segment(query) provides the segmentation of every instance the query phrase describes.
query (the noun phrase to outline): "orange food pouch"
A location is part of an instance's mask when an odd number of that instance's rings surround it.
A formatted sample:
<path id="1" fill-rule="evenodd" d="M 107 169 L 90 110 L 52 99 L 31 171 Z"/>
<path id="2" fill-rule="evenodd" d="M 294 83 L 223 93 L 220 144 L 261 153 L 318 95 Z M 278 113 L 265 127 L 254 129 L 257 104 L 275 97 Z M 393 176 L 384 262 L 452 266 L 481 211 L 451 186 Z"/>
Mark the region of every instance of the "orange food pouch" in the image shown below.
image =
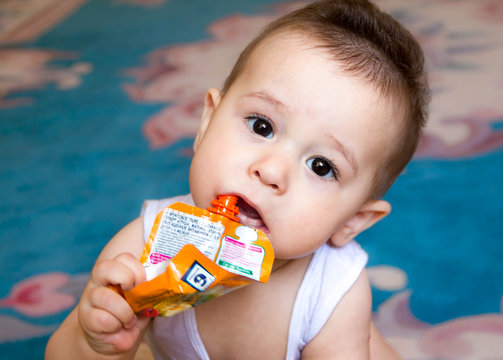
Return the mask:
<path id="1" fill-rule="evenodd" d="M 240 224 L 234 214 L 239 211 L 235 205 L 237 199 L 232 196 L 222 196 L 212 202 L 213 207 L 206 210 L 181 203 L 175 203 L 162 210 L 157 216 L 140 259 L 144 266 L 147 274 L 147 281 L 128 291 L 120 291 L 135 312 L 145 316 L 170 316 L 241 287 L 257 281 L 264 283 L 268 281 L 274 260 L 274 253 L 269 240 L 262 231 Z"/>

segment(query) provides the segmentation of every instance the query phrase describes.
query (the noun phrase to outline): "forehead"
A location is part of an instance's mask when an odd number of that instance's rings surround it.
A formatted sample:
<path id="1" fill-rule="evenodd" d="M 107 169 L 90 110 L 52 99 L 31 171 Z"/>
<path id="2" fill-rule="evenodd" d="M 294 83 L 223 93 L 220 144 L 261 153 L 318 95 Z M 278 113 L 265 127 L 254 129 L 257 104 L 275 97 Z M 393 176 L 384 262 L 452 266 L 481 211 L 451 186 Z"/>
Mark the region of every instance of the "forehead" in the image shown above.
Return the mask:
<path id="1" fill-rule="evenodd" d="M 346 131 L 341 130 L 335 133 L 336 138 L 344 137 L 343 141 L 355 148 L 356 155 L 362 158 L 372 154 L 374 159 L 378 156 L 386 156 L 389 146 L 384 146 L 396 135 L 397 127 L 396 120 L 400 114 L 399 108 L 393 98 L 389 96 L 385 97 L 373 86 L 362 79 L 345 72 L 341 63 L 331 57 L 328 51 L 319 46 L 320 42 L 308 35 L 292 31 L 270 35 L 259 43 L 250 56 L 241 74 L 236 80 L 237 89 L 245 93 L 266 93 L 278 101 L 284 108 L 297 116 L 303 116 L 314 123 L 314 119 L 323 120 L 319 123 L 326 126 L 319 131 L 326 131 L 344 124 Z M 348 130 L 361 134 L 357 139 L 349 136 Z"/>

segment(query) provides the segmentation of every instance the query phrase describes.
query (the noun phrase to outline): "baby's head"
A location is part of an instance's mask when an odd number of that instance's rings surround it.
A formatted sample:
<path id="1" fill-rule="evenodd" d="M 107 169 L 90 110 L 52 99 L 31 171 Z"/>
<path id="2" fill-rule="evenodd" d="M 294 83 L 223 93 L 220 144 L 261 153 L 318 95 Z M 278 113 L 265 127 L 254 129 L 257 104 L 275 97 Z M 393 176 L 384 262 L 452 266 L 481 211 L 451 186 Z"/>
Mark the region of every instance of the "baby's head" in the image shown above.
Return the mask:
<path id="1" fill-rule="evenodd" d="M 424 71 L 424 60 L 421 48 L 410 33 L 389 15 L 381 11 L 373 4 L 365 0 L 330 0 L 316 2 L 289 14 L 273 22 L 244 49 L 225 82 L 221 93 L 225 94 L 245 68 L 251 54 L 264 39 L 285 32 L 300 32 L 312 38 L 315 46 L 326 51 L 337 61 L 341 63 L 348 74 L 358 77 L 377 90 L 385 98 L 395 103 L 396 109 L 394 114 L 393 125 L 397 127 L 398 133 L 388 144 L 388 149 L 379 149 L 388 153 L 383 165 L 375 175 L 374 187 L 371 193 L 371 198 L 381 198 L 399 175 L 413 156 L 427 118 L 427 107 L 429 99 L 429 90 Z"/>
<path id="2" fill-rule="evenodd" d="M 329 239 L 337 246 L 341 246 L 389 213 L 391 206 L 380 198 L 410 159 L 415 149 L 424 122 L 427 88 L 423 79 L 421 50 L 409 34 L 393 20 L 367 2 L 345 0 L 316 3 L 273 22 L 265 31 L 245 49 L 227 80 L 222 91 L 211 89 L 207 92 L 201 125 L 194 144 L 195 153 L 190 170 L 190 187 L 196 206 L 206 207 L 215 196 L 229 194 L 239 196 L 240 219 L 243 224 L 264 230 L 272 241 L 277 258 L 293 258 L 311 253 Z"/>

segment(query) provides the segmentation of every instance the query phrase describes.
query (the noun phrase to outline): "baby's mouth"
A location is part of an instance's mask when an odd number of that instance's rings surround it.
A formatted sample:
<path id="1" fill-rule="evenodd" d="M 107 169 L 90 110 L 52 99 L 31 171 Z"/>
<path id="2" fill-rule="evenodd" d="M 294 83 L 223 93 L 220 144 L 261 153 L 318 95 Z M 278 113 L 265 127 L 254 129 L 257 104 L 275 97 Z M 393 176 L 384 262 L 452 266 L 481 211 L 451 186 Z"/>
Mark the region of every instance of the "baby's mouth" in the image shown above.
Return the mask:
<path id="1" fill-rule="evenodd" d="M 267 233 L 268 229 L 258 211 L 251 205 L 243 199 L 239 197 L 237 204 L 236 204 L 239 209 L 238 217 L 241 223 L 242 224 L 256 229 L 261 230 Z"/>

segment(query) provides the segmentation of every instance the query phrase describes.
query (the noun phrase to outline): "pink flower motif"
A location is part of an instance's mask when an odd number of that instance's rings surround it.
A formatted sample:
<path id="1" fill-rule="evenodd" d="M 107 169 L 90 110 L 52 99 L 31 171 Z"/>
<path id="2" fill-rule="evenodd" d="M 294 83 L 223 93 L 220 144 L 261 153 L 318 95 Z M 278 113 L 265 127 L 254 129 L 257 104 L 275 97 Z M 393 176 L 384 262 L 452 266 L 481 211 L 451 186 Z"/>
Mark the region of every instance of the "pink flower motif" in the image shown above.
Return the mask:
<path id="1" fill-rule="evenodd" d="M 503 354 L 503 344 L 501 341 L 503 337 L 503 315 L 482 315 L 456 319 L 433 327 L 426 331 L 421 338 L 419 344 L 424 351 L 437 357 L 455 359 L 471 358 L 469 359 L 496 359 Z"/>
<path id="2" fill-rule="evenodd" d="M 416 153 L 416 157 L 422 158 L 426 157 L 445 158 L 462 158 L 487 153 L 503 147 L 503 132 L 492 130 L 492 123 L 500 122 L 503 118 L 503 114 L 497 114 L 486 111 L 481 111 L 459 118 L 453 118 L 443 119 L 440 123 L 446 130 L 437 135 L 433 132 L 426 133 L 421 140 Z"/>
<path id="3" fill-rule="evenodd" d="M 22 320 L 15 317 L 2 315 L 0 313 L 0 343 L 19 341 L 28 339 L 47 335 L 53 332 L 58 326 L 58 324 L 48 325 L 40 325 L 32 324 L 28 322 Z"/>
<path id="4" fill-rule="evenodd" d="M 482 18 L 487 21 L 497 23 L 501 23 L 503 20 L 503 3 L 499 0 L 485 0 L 483 1 L 478 1 L 477 4 L 479 5 L 480 9 L 479 13 Z"/>
<path id="5" fill-rule="evenodd" d="M 21 43 L 35 40 L 40 36 L 52 28 L 72 14 L 81 5 L 88 0 L 68 0 L 64 1 L 56 0 L 26 0 L 22 1 L 12 0 L 2 0 L 0 3 L 1 12 L 0 21 L 0 45 L 16 43 Z"/>
<path id="6" fill-rule="evenodd" d="M 433 93 L 430 118 L 423 141 L 416 156 L 423 157 L 447 158 L 478 155 L 496 150 L 503 145 L 502 131 L 494 130 L 491 123 L 503 118 L 503 107 L 499 99 L 502 87 L 503 63 L 493 61 L 503 56 L 502 35 L 503 23 L 499 20 L 502 7 L 497 0 L 485 0 L 478 2 L 463 0 L 447 0 L 434 2 L 426 0 L 405 2 L 398 0 L 377 0 L 378 4 L 386 10 L 399 15 L 400 19 L 413 33 L 422 45 L 426 55 L 429 78 Z M 207 88 L 221 86 L 240 50 L 259 30 L 273 19 L 307 2 L 284 2 L 265 14 L 252 16 L 235 14 L 212 23 L 208 29 L 211 39 L 159 49 L 148 55 L 146 67 L 131 69 L 126 73 L 137 81 L 123 86 L 131 98 L 139 102 L 166 103 L 167 107 L 146 121 L 143 131 L 153 149 L 169 145 L 183 137 L 193 137 L 198 127 L 204 94 Z M 487 17 L 495 20 L 488 25 Z"/>
<path id="7" fill-rule="evenodd" d="M 55 83 L 60 90 L 70 89 L 80 85 L 82 75 L 91 71 L 91 66 L 86 63 L 77 63 L 68 68 L 57 67 L 48 65 L 52 60 L 72 59 L 75 55 L 69 52 L 33 49 L 0 49 L 0 109 L 4 108 L 30 104 L 32 100 L 28 98 L 10 100 L 8 96 L 17 92 L 43 88 L 50 83 Z"/>
<path id="8" fill-rule="evenodd" d="M 183 137 L 194 137 L 199 124 L 205 91 L 209 88 L 221 86 L 224 80 L 243 47 L 264 26 L 276 17 L 302 4 L 302 2 L 284 4 L 276 9 L 275 13 L 256 16 L 246 16 L 239 14 L 232 15 L 222 19 L 210 25 L 208 31 L 213 39 L 193 43 L 183 44 L 156 50 L 147 56 L 147 67 L 127 70 L 126 74 L 135 78 L 137 83 L 123 85 L 125 91 L 134 101 L 155 103 L 160 102 L 169 103 L 169 105 L 151 118 L 144 125 L 143 132 L 149 141 L 151 147 L 156 148 L 169 145 Z"/>
<path id="9" fill-rule="evenodd" d="M 419 320 L 411 313 L 409 301 L 411 292 L 407 290 L 396 294 L 380 305 L 378 310 L 373 316 L 373 321 L 383 334 L 397 351 L 405 359 L 420 359 L 424 360 L 447 359 L 500 359 L 503 352 L 503 314 L 482 314 L 458 318 L 439 324 L 432 325 Z"/>
<path id="10" fill-rule="evenodd" d="M 456 158 L 473 156 L 487 153 L 503 147 L 503 133 L 493 128 L 492 123 L 502 122 L 503 116 L 503 104 L 500 100 L 503 80 L 503 63 L 494 60 L 503 57 L 503 22 L 501 17 L 503 6 L 500 0 L 485 0 L 476 2 L 467 0 L 422 1 L 378 0 L 378 5 L 398 15 L 405 26 L 411 30 L 421 44 L 425 53 L 429 80 L 432 91 L 432 98 L 429 122 L 417 153 L 417 157 L 448 158 Z"/>
<path id="11" fill-rule="evenodd" d="M 48 274 L 37 275 L 24 280 L 13 287 L 8 297 L 0 299 L 0 307 L 10 307 L 26 315 L 35 317 L 48 315 L 60 312 L 69 308 L 74 305 L 76 301 L 74 297 L 57 291 L 68 283 L 70 279 L 69 275 L 61 273 L 46 273 Z"/>
<path id="12" fill-rule="evenodd" d="M 143 129 L 143 134 L 149 140 L 151 148 L 159 148 L 163 146 L 174 142 L 182 138 L 189 138 L 194 136 L 198 129 L 199 119 L 202 112 L 202 95 L 193 98 L 192 101 L 188 98 L 182 105 L 175 107 L 166 107 L 144 124 Z"/>

